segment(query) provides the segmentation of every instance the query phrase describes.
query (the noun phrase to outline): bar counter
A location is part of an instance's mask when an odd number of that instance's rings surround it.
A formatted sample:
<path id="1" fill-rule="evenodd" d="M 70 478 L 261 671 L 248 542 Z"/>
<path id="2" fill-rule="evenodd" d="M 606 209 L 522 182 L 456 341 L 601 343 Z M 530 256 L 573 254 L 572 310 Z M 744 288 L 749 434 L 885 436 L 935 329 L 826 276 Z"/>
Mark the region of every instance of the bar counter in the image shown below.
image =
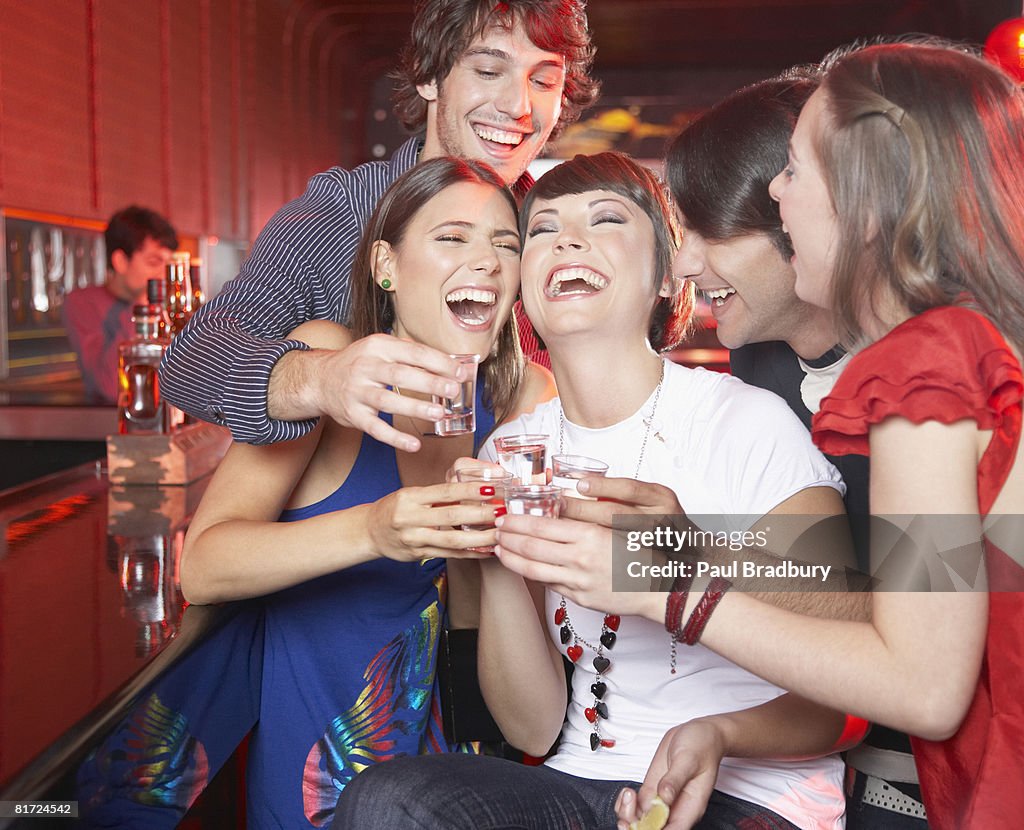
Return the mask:
<path id="1" fill-rule="evenodd" d="M 55 388 L 49 389 L 34 389 L 0 384 L 0 457 L 4 462 L 0 470 L 0 492 L 45 475 L 102 457 L 105 452 L 104 444 L 106 436 L 117 431 L 117 411 L 115 406 L 101 405 L 87 399 L 81 390 Z"/>
<path id="2" fill-rule="evenodd" d="M 227 669 L 211 658 L 205 670 L 195 665 L 179 669 L 225 630 L 225 624 L 247 613 L 244 605 L 185 607 L 177 579 L 177 564 L 186 528 L 210 476 L 186 486 L 111 486 L 102 461 L 79 466 L 0 493 L 0 522 L 4 530 L 0 567 L 0 801 L 79 799 L 84 760 L 96 756 L 97 747 L 131 720 L 134 707 L 169 677 L 187 690 L 180 694 L 187 700 L 189 684 L 201 685 L 203 671 L 212 676 Z M 211 751 L 208 773 L 196 786 L 203 787 L 248 729 L 242 726 L 224 742 L 227 749 Z M 251 620 L 241 635 L 254 643 L 258 633 Z M 185 803 L 174 805 L 180 816 L 198 790 Z M 17 824 L 40 828 L 37 818 Z M 12 826 L 11 820 L 0 819 L 0 828 Z M 175 671 L 188 675 L 175 680 Z M 174 696 L 160 691 L 161 699 Z"/>

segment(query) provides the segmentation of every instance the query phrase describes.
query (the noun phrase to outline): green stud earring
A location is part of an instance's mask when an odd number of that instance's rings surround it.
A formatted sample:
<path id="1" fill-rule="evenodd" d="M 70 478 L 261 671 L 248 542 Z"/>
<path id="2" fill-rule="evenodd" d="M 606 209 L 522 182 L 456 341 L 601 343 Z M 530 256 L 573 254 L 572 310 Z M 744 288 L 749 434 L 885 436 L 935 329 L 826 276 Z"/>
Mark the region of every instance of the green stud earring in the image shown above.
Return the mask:
<path id="1" fill-rule="evenodd" d="M 390 289 L 392 284 L 391 280 L 387 278 L 383 278 L 380 284 L 382 289 L 386 291 Z"/>

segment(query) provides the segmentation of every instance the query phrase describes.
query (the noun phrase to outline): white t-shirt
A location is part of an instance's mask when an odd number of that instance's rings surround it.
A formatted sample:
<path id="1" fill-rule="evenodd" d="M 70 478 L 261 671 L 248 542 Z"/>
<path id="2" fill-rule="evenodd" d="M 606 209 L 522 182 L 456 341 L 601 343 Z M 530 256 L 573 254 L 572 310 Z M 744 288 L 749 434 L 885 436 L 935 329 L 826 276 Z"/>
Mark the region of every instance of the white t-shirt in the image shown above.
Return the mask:
<path id="1" fill-rule="evenodd" d="M 664 383 L 637 478 L 671 487 L 689 515 L 718 515 L 748 524 L 806 487 L 828 486 L 844 490 L 839 472 L 813 447 L 806 429 L 780 397 L 723 374 L 666 363 Z M 615 740 L 614 747 L 589 748 L 592 729 L 583 712 L 595 700 L 589 688 L 596 679 L 590 648 L 575 665 L 572 694 L 558 752 L 546 763 L 569 774 L 593 779 L 642 781 L 662 737 L 669 728 L 697 717 L 749 708 L 779 696 L 783 691 L 703 647 L 678 645 L 677 674 L 670 674 L 670 638 L 662 625 L 639 617 L 624 617 L 613 649 L 607 653 L 613 664 L 604 678 L 609 718 L 601 723 L 601 736 Z M 808 761 L 786 762 L 725 758 L 715 786 L 719 791 L 769 807 L 801 828 L 843 828 L 842 763 L 836 755 Z M 588 429 L 565 421 L 563 451 L 600 459 L 609 464 L 608 476 L 633 478 L 654 400 L 654 392 L 639 411 L 621 423 L 602 429 Z M 557 398 L 499 428 L 481 450 L 480 457 L 495 461 L 493 437 L 519 433 L 548 434 L 548 457 L 559 452 L 560 402 Z M 573 626 L 584 639 L 596 644 L 601 632 L 603 614 L 566 601 Z M 561 597 L 548 589 L 545 607 L 549 634 L 564 654 L 553 616 Z"/>

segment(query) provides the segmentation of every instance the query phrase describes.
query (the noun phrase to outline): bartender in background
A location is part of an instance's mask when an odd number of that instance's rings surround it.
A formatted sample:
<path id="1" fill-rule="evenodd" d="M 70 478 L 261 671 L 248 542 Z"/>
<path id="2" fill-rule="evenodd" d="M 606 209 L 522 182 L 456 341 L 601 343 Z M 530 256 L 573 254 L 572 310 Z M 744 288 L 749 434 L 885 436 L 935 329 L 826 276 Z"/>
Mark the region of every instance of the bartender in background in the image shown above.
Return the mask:
<path id="1" fill-rule="evenodd" d="M 63 308 L 64 322 L 70 342 L 76 354 L 88 399 L 115 405 L 117 397 L 118 343 L 133 337 L 132 310 L 135 303 L 146 301 L 147 281 L 152 278 L 164 279 L 166 266 L 178 244 L 177 232 L 163 216 L 149 209 L 133 205 L 116 212 L 110 219 L 105 234 L 108 270 L 106 283 L 77 289 L 67 295 Z"/>

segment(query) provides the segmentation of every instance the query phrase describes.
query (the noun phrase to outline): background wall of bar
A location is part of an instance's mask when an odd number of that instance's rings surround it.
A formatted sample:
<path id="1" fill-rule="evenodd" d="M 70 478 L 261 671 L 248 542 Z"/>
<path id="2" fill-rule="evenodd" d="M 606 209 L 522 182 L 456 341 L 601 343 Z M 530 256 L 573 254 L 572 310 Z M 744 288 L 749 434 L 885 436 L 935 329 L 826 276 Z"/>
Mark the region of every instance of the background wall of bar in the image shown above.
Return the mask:
<path id="1" fill-rule="evenodd" d="M 263 0 L 0 0 L 0 205 L 102 220 L 131 201 L 148 205 L 170 217 L 181 234 L 250 241 L 277 207 L 300 191 L 308 175 L 332 165 L 362 161 L 366 76 L 377 67 L 353 64 L 357 51 L 345 48 L 349 29 L 316 4 Z M 380 56 L 384 64 L 393 63 L 394 53 Z"/>

